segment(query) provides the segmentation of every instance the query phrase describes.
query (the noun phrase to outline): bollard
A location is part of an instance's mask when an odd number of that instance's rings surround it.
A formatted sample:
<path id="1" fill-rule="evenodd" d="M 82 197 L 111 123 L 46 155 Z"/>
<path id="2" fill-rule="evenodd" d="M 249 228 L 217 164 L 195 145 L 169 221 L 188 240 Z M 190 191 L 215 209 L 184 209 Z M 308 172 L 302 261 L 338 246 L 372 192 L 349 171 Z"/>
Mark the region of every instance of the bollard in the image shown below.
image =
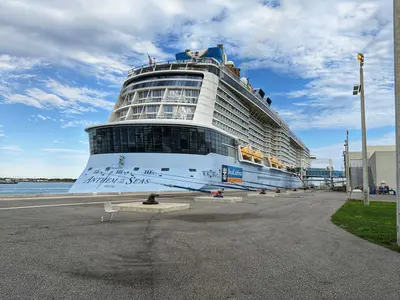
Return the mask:
<path id="1" fill-rule="evenodd" d="M 142 204 L 147 205 L 152 205 L 159 204 L 155 199 L 155 197 L 157 197 L 160 195 L 158 194 L 151 193 L 146 201 L 142 202 Z"/>
<path id="2" fill-rule="evenodd" d="M 213 196 L 216 198 L 223 198 L 223 191 L 224 189 L 220 190 L 218 190 L 218 192 Z"/>

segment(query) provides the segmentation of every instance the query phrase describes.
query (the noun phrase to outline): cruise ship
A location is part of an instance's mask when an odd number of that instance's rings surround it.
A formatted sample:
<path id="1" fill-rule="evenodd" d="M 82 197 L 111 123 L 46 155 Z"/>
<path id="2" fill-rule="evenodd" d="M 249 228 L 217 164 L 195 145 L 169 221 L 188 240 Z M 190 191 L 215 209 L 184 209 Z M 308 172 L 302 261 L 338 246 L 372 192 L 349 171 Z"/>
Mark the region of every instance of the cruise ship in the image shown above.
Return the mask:
<path id="1" fill-rule="evenodd" d="M 271 106 L 272 102 L 261 88 L 254 88 L 227 57 L 222 44 L 202 50 L 188 50 L 175 54 L 175 60 L 155 63 L 149 56 L 149 63 L 130 70 L 107 123 L 90 126 L 85 129 L 89 136 L 90 146 L 90 157 L 84 170 L 71 188 L 70 193 L 140 192 L 184 190 L 207 191 L 218 189 L 239 189 L 243 190 L 289 188 L 297 188 L 302 186 L 300 170 L 309 167 L 309 150 L 304 144 L 290 129 L 288 125 Z"/>

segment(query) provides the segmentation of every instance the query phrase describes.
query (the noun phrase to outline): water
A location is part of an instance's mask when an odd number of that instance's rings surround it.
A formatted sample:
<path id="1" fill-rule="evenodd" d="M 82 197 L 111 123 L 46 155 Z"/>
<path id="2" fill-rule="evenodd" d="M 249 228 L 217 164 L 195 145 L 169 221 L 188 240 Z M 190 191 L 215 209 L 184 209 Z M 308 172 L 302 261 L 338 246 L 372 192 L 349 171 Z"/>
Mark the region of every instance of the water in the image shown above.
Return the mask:
<path id="1" fill-rule="evenodd" d="M 57 194 L 68 193 L 69 190 L 73 183 L 55 182 L 20 182 L 17 184 L 0 184 L 0 195 L 11 194 Z"/>

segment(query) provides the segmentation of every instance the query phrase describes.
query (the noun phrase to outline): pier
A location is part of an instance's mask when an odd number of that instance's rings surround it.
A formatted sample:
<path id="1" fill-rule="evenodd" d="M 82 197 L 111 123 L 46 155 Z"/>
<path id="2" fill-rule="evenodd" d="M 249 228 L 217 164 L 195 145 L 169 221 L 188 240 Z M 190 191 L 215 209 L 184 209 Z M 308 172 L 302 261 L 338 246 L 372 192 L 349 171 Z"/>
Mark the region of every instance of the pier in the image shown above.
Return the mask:
<path id="1" fill-rule="evenodd" d="M 345 201 L 345 194 L 323 191 L 282 191 L 278 197 L 248 196 L 248 192 L 226 192 L 227 196 L 241 197 L 242 201 L 229 203 L 206 201 L 197 202 L 194 198 L 205 194 L 192 192 L 162 194 L 156 199 L 161 203 L 180 203 L 190 205 L 190 209 L 163 213 L 133 212 L 122 211 L 114 216 L 112 222 L 101 222 L 100 218 L 104 213 L 104 201 L 116 205 L 123 203 L 140 203 L 147 199 L 148 194 L 101 195 L 15 196 L 0 199 L 0 218 L 2 246 L 0 250 L 2 272 L 0 276 L 0 299 L 26 298 L 123 299 L 282 299 L 302 297 L 306 299 L 353 299 L 357 298 L 394 299 L 400 294 L 391 287 L 398 286 L 399 254 L 352 235 L 331 223 L 330 217 Z"/>

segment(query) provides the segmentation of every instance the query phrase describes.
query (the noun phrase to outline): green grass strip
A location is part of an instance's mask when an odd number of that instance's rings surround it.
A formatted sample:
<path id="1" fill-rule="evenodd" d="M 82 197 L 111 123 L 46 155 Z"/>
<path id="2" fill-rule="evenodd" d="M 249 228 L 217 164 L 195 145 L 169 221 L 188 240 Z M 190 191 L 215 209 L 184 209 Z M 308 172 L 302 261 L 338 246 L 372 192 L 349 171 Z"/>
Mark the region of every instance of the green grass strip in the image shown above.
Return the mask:
<path id="1" fill-rule="evenodd" d="M 370 202 L 370 206 L 365 206 L 362 201 L 351 200 L 346 202 L 332 217 L 332 222 L 336 225 L 355 235 L 374 243 L 378 244 L 396 251 L 400 252 L 400 248 L 396 242 L 396 203 L 390 202 Z"/>

